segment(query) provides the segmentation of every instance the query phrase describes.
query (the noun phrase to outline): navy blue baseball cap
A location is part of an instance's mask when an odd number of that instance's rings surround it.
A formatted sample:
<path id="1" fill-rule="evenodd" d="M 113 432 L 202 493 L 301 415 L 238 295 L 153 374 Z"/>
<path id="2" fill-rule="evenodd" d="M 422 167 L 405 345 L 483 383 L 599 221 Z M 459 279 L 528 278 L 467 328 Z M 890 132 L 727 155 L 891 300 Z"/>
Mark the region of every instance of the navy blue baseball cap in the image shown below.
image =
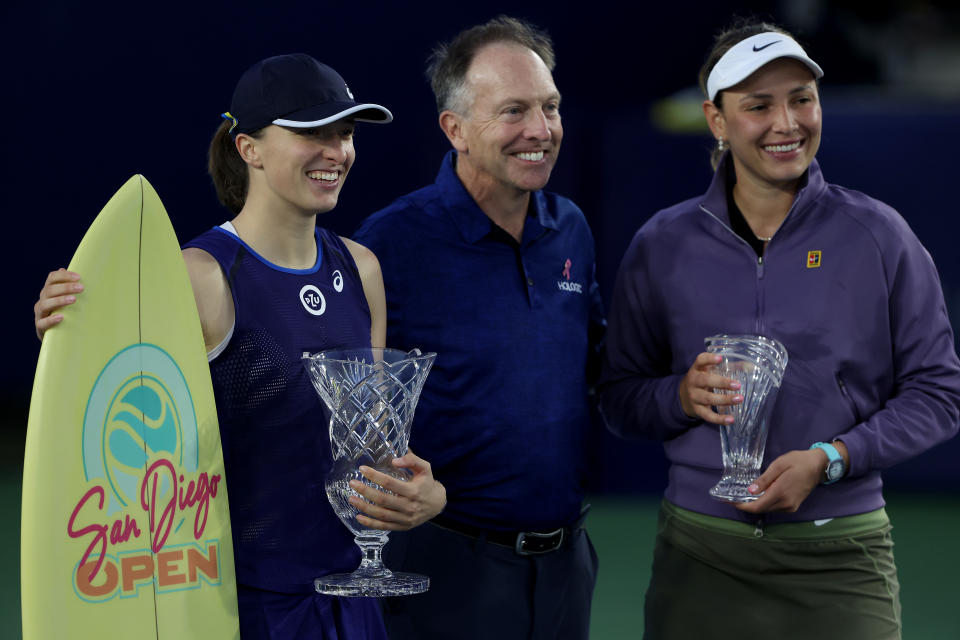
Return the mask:
<path id="1" fill-rule="evenodd" d="M 241 76 L 234 91 L 230 110 L 222 116 L 233 121 L 230 133 L 234 137 L 239 133 L 250 133 L 271 124 L 299 128 L 318 127 L 349 116 L 358 121 L 388 123 L 394 118 L 389 110 L 380 105 L 357 102 L 342 77 L 332 68 L 319 62 L 307 54 L 297 53 L 266 58 L 255 64 Z"/>

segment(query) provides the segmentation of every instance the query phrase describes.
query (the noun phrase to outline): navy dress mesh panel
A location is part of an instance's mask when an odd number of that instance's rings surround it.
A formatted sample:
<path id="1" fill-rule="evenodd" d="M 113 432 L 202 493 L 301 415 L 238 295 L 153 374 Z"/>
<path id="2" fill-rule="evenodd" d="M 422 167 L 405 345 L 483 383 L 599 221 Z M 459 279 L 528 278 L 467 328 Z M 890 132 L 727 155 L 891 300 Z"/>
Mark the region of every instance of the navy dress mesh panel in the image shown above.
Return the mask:
<path id="1" fill-rule="evenodd" d="M 228 487 L 238 583 L 275 592 L 302 593 L 313 591 L 313 580 L 323 574 L 353 570 L 359 563 L 359 552 L 350 533 L 336 517 L 325 496 L 323 480 L 331 464 L 327 411 L 311 384 L 301 361 L 302 353 L 326 349 L 370 346 L 370 314 L 355 263 L 337 235 L 317 229 L 318 257 L 315 267 L 304 270 L 283 269 L 264 260 L 234 234 L 216 227 L 185 245 L 205 250 L 217 259 L 228 278 L 236 309 L 236 326 L 227 347 L 210 363 L 222 439 Z"/>

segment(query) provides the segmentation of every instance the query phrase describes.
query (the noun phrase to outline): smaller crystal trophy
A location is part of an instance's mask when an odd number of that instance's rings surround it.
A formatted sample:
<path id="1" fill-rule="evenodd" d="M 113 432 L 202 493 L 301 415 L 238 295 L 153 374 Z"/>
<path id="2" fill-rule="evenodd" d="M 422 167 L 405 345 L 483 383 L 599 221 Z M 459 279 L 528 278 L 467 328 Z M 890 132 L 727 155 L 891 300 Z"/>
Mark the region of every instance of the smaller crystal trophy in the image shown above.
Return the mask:
<path id="1" fill-rule="evenodd" d="M 717 393 L 731 394 L 740 393 L 744 398 L 741 404 L 714 407 L 718 414 L 734 416 L 734 423 L 719 425 L 721 440 L 723 468 L 721 481 L 709 491 L 710 495 L 720 500 L 735 502 L 748 502 L 756 500 L 761 494 L 751 494 L 747 489 L 760 475 L 770 417 L 788 360 L 787 350 L 779 341 L 757 335 L 715 335 L 705 339 L 706 351 L 722 356 L 722 361 L 716 366 L 715 373 L 740 382 L 741 390 L 715 389 Z"/>
<path id="2" fill-rule="evenodd" d="M 330 411 L 329 434 L 334 465 L 325 480 L 326 494 L 337 516 L 353 534 L 362 554 L 361 565 L 353 573 L 322 576 L 314 581 L 316 590 L 326 595 L 379 597 L 415 594 L 429 590 L 429 578 L 421 575 L 392 572 L 384 566 L 381 557 L 382 547 L 388 542 L 388 531 L 368 528 L 357 521 L 358 510 L 348 501 L 351 496 L 361 497 L 348 483 L 354 479 L 385 492 L 361 474 L 358 466 L 365 465 L 405 481 L 409 474 L 390 463 L 407 452 L 411 424 L 419 395 L 437 354 L 422 354 L 416 349 L 408 353 L 396 349 L 360 348 L 304 354 L 304 359 L 311 381 Z"/>

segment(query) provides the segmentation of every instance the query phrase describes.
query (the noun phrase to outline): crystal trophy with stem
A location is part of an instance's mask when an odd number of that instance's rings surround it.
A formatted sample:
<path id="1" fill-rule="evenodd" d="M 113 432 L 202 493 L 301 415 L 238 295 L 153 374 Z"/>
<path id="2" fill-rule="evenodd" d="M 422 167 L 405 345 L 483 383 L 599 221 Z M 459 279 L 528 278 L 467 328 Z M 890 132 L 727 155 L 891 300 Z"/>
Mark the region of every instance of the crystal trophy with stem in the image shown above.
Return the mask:
<path id="1" fill-rule="evenodd" d="M 719 426 L 721 441 L 723 469 L 721 480 L 709 491 L 710 495 L 720 500 L 735 502 L 751 502 L 763 494 L 751 494 L 747 489 L 760 475 L 771 414 L 788 360 L 787 350 L 779 341 L 759 335 L 715 335 L 705 339 L 707 351 L 721 356 L 722 360 L 715 368 L 716 373 L 740 382 L 741 390 L 715 389 L 717 393 L 732 394 L 740 393 L 744 398 L 741 404 L 714 407 L 718 414 L 734 416 L 733 423 Z"/>
<path id="2" fill-rule="evenodd" d="M 406 595 L 424 592 L 429 588 L 429 577 L 391 571 L 382 563 L 381 552 L 388 539 L 388 531 L 368 528 L 357 521 L 358 510 L 349 502 L 350 495 L 362 498 L 348 483 L 354 479 L 383 491 L 387 491 L 363 477 L 358 468 L 365 465 L 404 481 L 410 476 L 408 471 L 394 467 L 391 462 L 407 452 L 411 423 L 421 390 L 437 354 L 378 348 L 359 348 L 305 353 L 303 359 L 312 383 L 331 413 L 329 428 L 333 465 L 325 480 L 326 494 L 337 516 L 353 534 L 362 554 L 361 565 L 351 573 L 327 575 L 315 580 L 315 590 L 326 595 L 372 597 Z"/>

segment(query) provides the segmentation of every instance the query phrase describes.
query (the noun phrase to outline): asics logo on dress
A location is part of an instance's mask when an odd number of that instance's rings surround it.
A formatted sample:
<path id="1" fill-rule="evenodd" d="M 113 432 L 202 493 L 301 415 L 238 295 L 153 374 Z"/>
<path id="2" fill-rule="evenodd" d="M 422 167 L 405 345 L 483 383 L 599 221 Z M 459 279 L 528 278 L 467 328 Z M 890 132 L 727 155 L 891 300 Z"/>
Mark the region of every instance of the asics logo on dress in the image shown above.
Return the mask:
<path id="1" fill-rule="evenodd" d="M 307 312 L 313 315 L 320 316 L 325 312 L 326 304 L 324 296 L 316 286 L 310 284 L 302 287 L 299 294 L 301 302 Z"/>
<path id="2" fill-rule="evenodd" d="M 333 278 L 333 286 L 336 292 L 339 293 L 343 291 L 344 284 L 343 280 L 343 276 L 339 270 L 335 270 L 332 274 Z"/>

